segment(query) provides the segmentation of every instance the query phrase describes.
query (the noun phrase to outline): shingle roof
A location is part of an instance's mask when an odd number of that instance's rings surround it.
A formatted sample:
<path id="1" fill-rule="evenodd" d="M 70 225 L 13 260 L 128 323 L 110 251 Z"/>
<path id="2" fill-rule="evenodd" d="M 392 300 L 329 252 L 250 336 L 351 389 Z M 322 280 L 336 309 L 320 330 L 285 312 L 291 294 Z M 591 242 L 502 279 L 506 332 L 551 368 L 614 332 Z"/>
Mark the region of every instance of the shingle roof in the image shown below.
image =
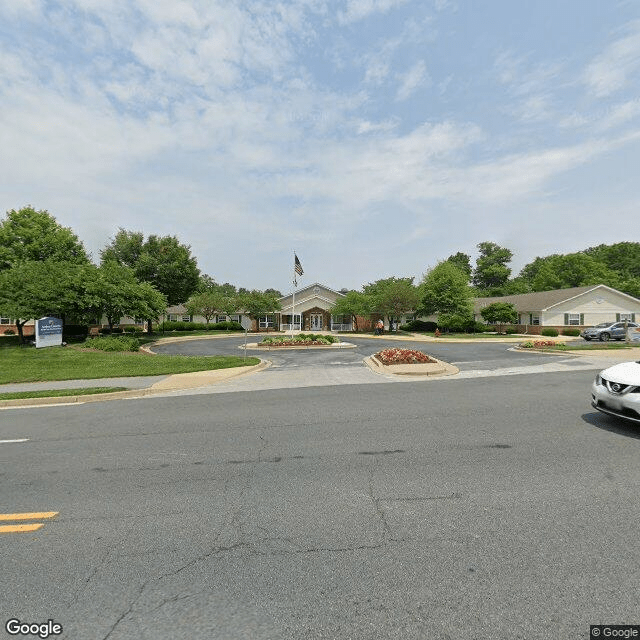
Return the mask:
<path id="1" fill-rule="evenodd" d="M 481 309 L 495 302 L 513 303 L 518 311 L 540 311 L 548 308 L 567 300 L 603 286 L 604 285 L 589 285 L 586 286 L 522 294 L 495 297 L 479 298 L 474 299 L 474 313 L 479 314 Z"/>

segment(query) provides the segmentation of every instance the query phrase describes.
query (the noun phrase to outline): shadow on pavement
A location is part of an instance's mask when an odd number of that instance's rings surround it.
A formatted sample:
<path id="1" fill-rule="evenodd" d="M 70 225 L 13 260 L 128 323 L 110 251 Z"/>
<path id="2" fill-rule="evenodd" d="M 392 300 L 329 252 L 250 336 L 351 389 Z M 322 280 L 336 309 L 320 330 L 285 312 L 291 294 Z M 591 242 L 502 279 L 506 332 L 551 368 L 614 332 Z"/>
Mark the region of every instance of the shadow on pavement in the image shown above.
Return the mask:
<path id="1" fill-rule="evenodd" d="M 636 425 L 632 423 L 628 423 L 621 419 L 617 419 L 602 413 L 594 411 L 581 416 L 585 422 L 595 427 L 615 434 L 633 438 L 640 439 L 640 426 Z"/>

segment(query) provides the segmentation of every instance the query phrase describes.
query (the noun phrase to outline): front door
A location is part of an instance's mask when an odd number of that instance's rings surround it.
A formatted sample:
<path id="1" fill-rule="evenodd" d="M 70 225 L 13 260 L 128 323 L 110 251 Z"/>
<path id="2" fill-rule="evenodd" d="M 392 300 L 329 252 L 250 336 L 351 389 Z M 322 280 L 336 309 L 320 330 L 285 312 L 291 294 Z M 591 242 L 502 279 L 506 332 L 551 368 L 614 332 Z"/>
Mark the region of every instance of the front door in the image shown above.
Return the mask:
<path id="1" fill-rule="evenodd" d="M 310 327 L 312 331 L 317 331 L 322 330 L 323 326 L 323 315 L 318 313 L 311 313 L 310 316 Z"/>

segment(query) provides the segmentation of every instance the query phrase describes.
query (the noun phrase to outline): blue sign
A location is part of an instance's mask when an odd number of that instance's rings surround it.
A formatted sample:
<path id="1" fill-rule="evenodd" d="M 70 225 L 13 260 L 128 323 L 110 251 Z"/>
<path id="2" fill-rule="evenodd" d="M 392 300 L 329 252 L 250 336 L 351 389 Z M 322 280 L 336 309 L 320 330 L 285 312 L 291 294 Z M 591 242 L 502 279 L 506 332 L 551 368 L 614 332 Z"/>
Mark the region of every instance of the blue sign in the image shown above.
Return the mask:
<path id="1" fill-rule="evenodd" d="M 36 348 L 52 346 L 59 346 L 62 344 L 63 322 L 61 319 L 53 317 L 47 317 L 36 320 Z"/>

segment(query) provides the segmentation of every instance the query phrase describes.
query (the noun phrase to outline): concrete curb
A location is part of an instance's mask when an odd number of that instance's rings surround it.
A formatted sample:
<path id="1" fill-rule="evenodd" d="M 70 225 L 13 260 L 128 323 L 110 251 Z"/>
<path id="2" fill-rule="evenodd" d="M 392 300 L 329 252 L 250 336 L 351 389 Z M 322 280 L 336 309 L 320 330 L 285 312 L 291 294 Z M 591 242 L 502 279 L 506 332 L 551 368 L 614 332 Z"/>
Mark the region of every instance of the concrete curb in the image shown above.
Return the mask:
<path id="1" fill-rule="evenodd" d="M 238 376 L 259 372 L 271 366 L 271 362 L 267 360 L 262 360 L 259 364 L 247 367 L 237 367 L 225 369 L 199 371 L 195 372 L 171 375 L 147 388 L 91 395 L 78 395 L 55 397 L 28 398 L 0 401 L 0 410 L 15 407 L 31 407 L 86 403 L 125 399 L 135 399 L 163 394 L 173 390 L 179 390 L 201 388 Z"/>
<path id="2" fill-rule="evenodd" d="M 364 363 L 375 373 L 384 375 L 407 376 L 414 376 L 418 377 L 431 376 L 435 377 L 440 376 L 449 376 L 459 374 L 459 369 L 453 365 L 439 360 L 433 363 L 400 365 L 385 365 L 372 355 L 364 359 Z"/>

